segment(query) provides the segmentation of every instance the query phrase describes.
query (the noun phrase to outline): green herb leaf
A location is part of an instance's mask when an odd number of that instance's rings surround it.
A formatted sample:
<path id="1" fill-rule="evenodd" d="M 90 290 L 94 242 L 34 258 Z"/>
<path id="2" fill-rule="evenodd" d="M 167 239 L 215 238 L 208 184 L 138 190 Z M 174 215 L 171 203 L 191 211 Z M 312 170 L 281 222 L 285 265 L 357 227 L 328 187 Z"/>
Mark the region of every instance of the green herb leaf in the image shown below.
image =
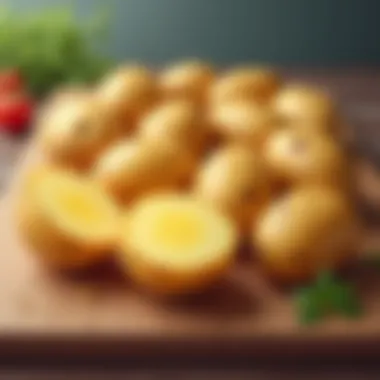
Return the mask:
<path id="1" fill-rule="evenodd" d="M 95 16 L 79 23 L 75 16 L 74 8 L 69 6 L 47 9 L 37 13 L 28 14 L 16 13 L 4 7 L 0 8 L 0 67 L 11 67 L 18 68 L 22 73 L 32 93 L 38 96 L 45 94 L 60 84 L 75 81 L 86 83 L 91 83 L 104 73 L 111 65 L 100 52 L 100 34 L 105 37 L 108 24 L 105 12 L 95 13 Z M 102 37 L 102 43 L 106 42 Z"/>
<path id="2" fill-rule="evenodd" d="M 315 323 L 330 314 L 336 313 L 349 318 L 358 318 L 362 313 L 362 309 L 361 304 L 353 286 L 335 277 L 333 273 L 329 272 L 323 272 L 318 277 L 314 283 L 307 287 L 299 289 L 296 295 L 296 308 L 299 321 L 303 324 Z"/>

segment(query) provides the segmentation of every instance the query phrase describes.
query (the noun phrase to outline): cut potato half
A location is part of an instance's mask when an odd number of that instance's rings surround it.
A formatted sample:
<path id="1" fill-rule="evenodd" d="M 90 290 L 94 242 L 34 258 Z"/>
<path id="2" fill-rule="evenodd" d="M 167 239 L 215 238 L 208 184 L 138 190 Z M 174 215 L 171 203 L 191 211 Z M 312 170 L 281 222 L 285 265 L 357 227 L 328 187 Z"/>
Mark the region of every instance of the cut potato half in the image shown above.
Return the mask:
<path id="1" fill-rule="evenodd" d="M 169 194 L 162 194 L 143 199 L 130 211 L 123 226 L 121 242 L 122 259 L 131 276 L 135 281 L 154 293 L 175 294 L 196 291 L 206 287 L 223 276 L 234 260 L 237 242 L 237 235 L 233 223 L 225 216 L 207 205 L 185 195 Z"/>
<path id="2" fill-rule="evenodd" d="M 94 185 L 91 181 L 81 178 L 69 172 L 65 172 L 55 169 L 42 167 L 32 171 L 24 181 L 17 204 L 17 218 L 19 230 L 26 243 L 45 261 L 50 265 L 65 269 L 86 266 L 104 258 L 111 250 L 114 245 L 118 220 L 118 213 L 116 208 L 105 193 Z"/>

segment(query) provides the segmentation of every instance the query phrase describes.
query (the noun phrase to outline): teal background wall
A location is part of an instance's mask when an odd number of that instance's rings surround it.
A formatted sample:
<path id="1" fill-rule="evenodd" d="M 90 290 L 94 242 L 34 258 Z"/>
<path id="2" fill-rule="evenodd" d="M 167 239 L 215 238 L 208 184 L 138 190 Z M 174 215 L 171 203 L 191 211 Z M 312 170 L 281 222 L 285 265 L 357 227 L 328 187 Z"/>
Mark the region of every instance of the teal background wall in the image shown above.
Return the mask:
<path id="1" fill-rule="evenodd" d="M 112 15 L 111 39 L 107 51 L 114 57 L 121 59 L 139 59 L 159 63 L 179 58 L 195 56 L 221 63 L 230 63 L 253 60 L 277 64 L 300 65 L 359 65 L 380 63 L 380 0 L 107 0 L 80 0 L 76 1 L 52 0 L 10 0 L 0 2 L 19 10 L 28 11 L 58 4 L 74 3 L 79 17 L 91 13 L 99 6 L 107 7 Z"/>

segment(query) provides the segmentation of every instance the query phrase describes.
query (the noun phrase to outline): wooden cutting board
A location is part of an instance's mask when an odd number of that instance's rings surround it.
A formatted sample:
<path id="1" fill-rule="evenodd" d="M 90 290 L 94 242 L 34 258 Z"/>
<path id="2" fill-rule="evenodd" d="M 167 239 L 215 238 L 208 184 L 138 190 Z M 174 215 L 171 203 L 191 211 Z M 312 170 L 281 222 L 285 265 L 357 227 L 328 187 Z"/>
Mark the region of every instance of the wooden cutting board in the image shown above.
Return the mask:
<path id="1" fill-rule="evenodd" d="M 264 279 L 250 260 L 242 260 L 230 273 L 226 280 L 208 293 L 193 299 L 171 302 L 165 302 L 153 299 L 139 292 L 112 267 L 99 268 L 75 278 L 47 272 L 19 240 L 12 210 L 14 199 L 17 194 L 19 180 L 27 168 L 40 159 L 35 151 L 29 149 L 18 166 L 14 180 L 1 203 L 0 220 L 0 354 L 9 356 L 22 354 L 34 357 L 42 354 L 46 358 L 53 355 L 72 357 L 137 356 L 144 357 L 170 355 L 228 355 L 228 357 L 246 355 L 260 357 L 267 355 L 308 355 L 315 353 L 322 355 L 341 355 L 354 352 L 360 355 L 371 353 L 380 355 L 380 271 L 364 267 L 356 270 L 352 278 L 357 279 L 365 304 L 365 316 L 357 321 L 331 319 L 317 326 L 308 328 L 299 326 L 294 315 L 290 292 L 278 288 Z M 380 248 L 380 235 L 374 227 L 369 228 L 361 250 Z M 380 185 L 370 181 L 364 171 L 360 169 L 361 190 L 380 194 Z"/>

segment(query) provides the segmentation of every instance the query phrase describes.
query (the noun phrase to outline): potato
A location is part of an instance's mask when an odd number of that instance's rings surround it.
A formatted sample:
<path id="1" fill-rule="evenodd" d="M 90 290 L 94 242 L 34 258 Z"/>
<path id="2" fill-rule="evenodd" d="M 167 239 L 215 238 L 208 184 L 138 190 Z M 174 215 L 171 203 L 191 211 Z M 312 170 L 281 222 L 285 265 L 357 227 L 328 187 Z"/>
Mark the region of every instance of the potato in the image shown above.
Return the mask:
<path id="1" fill-rule="evenodd" d="M 198 104 L 203 102 L 210 86 L 214 79 L 214 72 L 212 66 L 197 60 L 190 60 L 188 61 L 180 62 L 164 70 L 159 76 L 159 87 L 161 92 L 165 98 L 174 99 L 183 99 L 196 102 Z"/>
<path id="2" fill-rule="evenodd" d="M 245 67 L 239 67 L 226 72 L 214 83 L 210 90 L 210 100 L 211 104 L 222 103 L 228 101 L 233 101 L 241 99 L 265 103 L 272 99 L 273 95 L 277 92 L 281 82 L 279 77 L 275 72 L 268 68 L 262 67 L 263 68 L 257 67 L 243 66 Z"/>
<path id="3" fill-rule="evenodd" d="M 100 153 L 119 136 L 119 125 L 115 120 L 111 119 L 99 109 L 97 101 L 91 95 L 87 94 L 76 94 L 73 98 L 69 97 L 61 100 L 43 114 L 39 120 L 37 136 L 38 145 L 46 156 L 47 160 L 58 164 L 62 166 L 85 172 L 89 168 Z"/>
<path id="4" fill-rule="evenodd" d="M 338 121 L 336 107 L 334 103 L 327 93 L 320 88 L 299 84 L 292 84 L 282 89 L 278 94 L 274 100 L 273 107 L 283 124 L 288 125 L 295 128 L 308 129 L 319 132 L 332 132 L 335 126 Z"/>
<path id="5" fill-rule="evenodd" d="M 157 107 L 143 118 L 140 123 L 138 133 L 140 138 L 145 141 L 170 141 L 183 147 L 198 153 L 203 151 L 206 148 L 209 131 L 205 121 L 198 109 L 193 103 L 187 101 L 177 100 L 167 102 Z"/>
<path id="6" fill-rule="evenodd" d="M 287 185 L 304 184 L 323 184 L 345 188 L 349 186 L 351 179 L 348 159 L 342 148 L 331 138 L 327 136 L 311 133 L 307 133 L 297 130 L 282 130 L 272 135 L 267 142 L 264 148 L 264 156 L 268 166 L 279 182 Z"/>
<path id="7" fill-rule="evenodd" d="M 144 194 L 169 188 L 181 188 L 187 185 L 192 177 L 195 169 L 195 160 L 192 154 L 180 147 L 168 141 L 158 142 L 154 141 L 146 142 L 142 142 L 135 140 L 123 140 L 110 147 L 99 159 L 93 169 L 92 175 L 99 184 L 121 204 L 127 203 Z"/>
<path id="8" fill-rule="evenodd" d="M 104 111 L 110 114 L 120 122 L 124 127 L 126 134 L 133 129 L 140 116 L 146 112 L 156 101 L 158 94 L 156 79 L 154 75 L 145 67 L 137 64 L 132 64 L 121 67 L 107 75 L 101 82 L 96 90 L 96 95 L 99 100 L 100 104 Z"/>
<path id="9" fill-rule="evenodd" d="M 120 260 L 128 275 L 138 284 L 153 293 L 163 295 L 176 295 L 203 290 L 224 276 L 234 261 L 237 243 L 237 235 L 234 225 L 231 220 L 224 215 L 208 205 L 198 201 L 189 196 L 170 193 L 146 197 L 137 202 L 127 214 L 121 232 Z"/>
<path id="10" fill-rule="evenodd" d="M 43 165 L 30 170 L 20 186 L 15 203 L 15 207 L 18 232 L 24 242 L 31 250 L 35 256 L 45 264 L 56 269 L 80 269 L 101 261 L 110 256 L 113 248 L 115 248 L 119 218 L 118 211 L 110 198 L 90 181 L 66 171 Z"/>
<path id="11" fill-rule="evenodd" d="M 220 209 L 232 217 L 243 235 L 247 233 L 263 208 L 269 201 L 271 197 L 271 179 L 262 160 L 254 153 L 250 149 L 239 146 L 227 146 L 215 152 L 210 157 L 201 168 L 195 180 L 194 189 L 196 196 Z"/>
<path id="12" fill-rule="evenodd" d="M 240 143 L 256 150 L 261 148 L 263 144 L 271 133 L 277 129 L 276 121 L 273 113 L 270 108 L 262 105 L 244 100 L 238 100 L 216 105 L 211 112 L 210 119 L 210 123 L 218 134 L 225 140 Z"/>
<path id="13" fill-rule="evenodd" d="M 348 259 L 355 252 L 358 241 L 359 226 L 351 205 L 343 194 L 335 189 L 320 187 L 312 187 L 308 186 L 297 189 L 272 203 L 260 217 L 257 223 L 252 229 L 252 240 L 257 249 L 257 254 L 265 269 L 278 280 L 297 281 L 311 279 L 316 276 L 320 271 L 334 269 Z"/>

